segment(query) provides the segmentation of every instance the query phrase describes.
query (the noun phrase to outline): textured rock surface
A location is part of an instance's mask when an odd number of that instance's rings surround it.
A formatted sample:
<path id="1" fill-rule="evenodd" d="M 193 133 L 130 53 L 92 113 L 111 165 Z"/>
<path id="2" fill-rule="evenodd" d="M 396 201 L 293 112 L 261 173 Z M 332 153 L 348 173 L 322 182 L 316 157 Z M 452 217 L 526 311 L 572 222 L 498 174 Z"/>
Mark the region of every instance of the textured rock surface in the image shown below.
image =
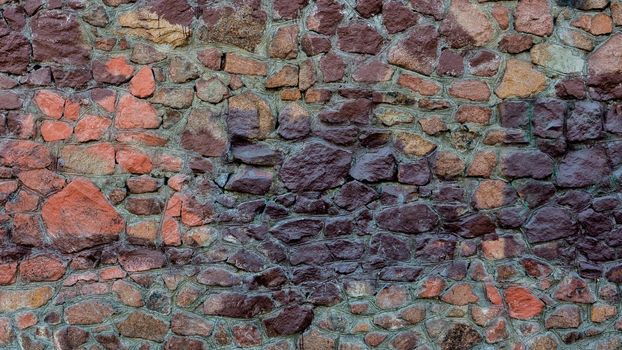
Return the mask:
<path id="1" fill-rule="evenodd" d="M 620 295 L 622 267 L 622 1 L 618 0 L 92 0 L 0 0 L 0 333 L 1 349 L 258 349 L 275 350 L 444 349 L 619 349 L 622 345 Z"/>

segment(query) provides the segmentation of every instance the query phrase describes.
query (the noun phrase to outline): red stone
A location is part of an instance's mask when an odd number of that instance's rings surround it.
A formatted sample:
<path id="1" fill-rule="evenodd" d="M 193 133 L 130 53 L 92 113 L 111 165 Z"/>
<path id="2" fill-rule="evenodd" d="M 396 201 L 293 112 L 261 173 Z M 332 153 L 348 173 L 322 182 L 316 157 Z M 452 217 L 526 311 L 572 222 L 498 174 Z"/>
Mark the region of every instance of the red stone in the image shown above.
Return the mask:
<path id="1" fill-rule="evenodd" d="M 101 139 L 112 123 L 111 119 L 102 116 L 92 115 L 86 115 L 77 123 L 74 129 L 74 133 L 77 141 L 82 142 L 92 141 Z"/>
<path id="2" fill-rule="evenodd" d="M 99 189 L 91 181 L 81 178 L 74 180 L 60 192 L 50 197 L 44 204 L 42 208 L 42 215 L 45 225 L 54 245 L 63 252 L 75 252 L 86 248 L 116 240 L 125 227 L 125 223 L 123 219 L 107 201 Z M 98 220 L 92 220 L 95 216 Z"/>
<path id="3" fill-rule="evenodd" d="M 51 255 L 38 255 L 40 256 L 30 257 L 23 261 L 21 263 L 19 267 L 19 273 L 22 280 L 26 282 L 32 282 L 55 281 L 60 279 L 65 273 L 66 268 L 65 263 L 55 256 Z"/>
<path id="4" fill-rule="evenodd" d="M 39 169 L 45 168 L 51 164 L 53 160 L 53 158 L 48 148 L 40 144 L 30 141 L 22 140 L 6 140 L 0 143 L 0 164 L 7 166 L 17 167 L 22 170 Z"/>
<path id="5" fill-rule="evenodd" d="M 35 102 L 42 113 L 51 118 L 58 119 L 63 115 L 65 100 L 61 95 L 55 92 L 48 90 L 40 90 L 35 94 L 34 99 Z"/>
<path id="6" fill-rule="evenodd" d="M 131 94 L 135 96 L 140 98 L 144 98 L 152 95 L 155 90 L 156 85 L 151 68 L 147 66 L 144 66 L 136 73 L 129 83 L 129 87 Z"/>
<path id="7" fill-rule="evenodd" d="M 115 119 L 115 127 L 123 129 L 140 128 L 157 128 L 160 124 L 160 117 L 158 117 L 156 110 L 148 102 L 140 100 L 128 94 L 126 94 L 120 98 Z"/>
<path id="8" fill-rule="evenodd" d="M 100 61 L 94 61 L 92 69 L 95 80 L 101 83 L 105 83 L 118 85 L 130 79 L 134 70 L 133 66 L 130 65 L 127 59 L 123 56 L 111 58 L 104 63 Z"/>
<path id="9" fill-rule="evenodd" d="M 135 148 L 129 147 L 123 147 L 118 149 L 116 153 L 116 161 L 124 171 L 129 172 L 135 174 L 145 174 L 150 173 L 153 168 L 153 164 L 150 156 L 146 153 L 139 150 Z"/>
<path id="10" fill-rule="evenodd" d="M 534 296 L 530 290 L 526 288 L 517 286 L 513 286 L 506 289 L 504 294 L 509 310 L 510 317 L 517 319 L 525 320 L 530 319 L 540 314 L 544 308 L 544 304 L 541 300 Z"/>
<path id="11" fill-rule="evenodd" d="M 73 131 L 73 129 L 71 125 L 65 122 L 57 121 L 53 121 L 45 120 L 41 126 L 41 134 L 44 140 L 50 142 L 64 140 L 70 137 Z"/>

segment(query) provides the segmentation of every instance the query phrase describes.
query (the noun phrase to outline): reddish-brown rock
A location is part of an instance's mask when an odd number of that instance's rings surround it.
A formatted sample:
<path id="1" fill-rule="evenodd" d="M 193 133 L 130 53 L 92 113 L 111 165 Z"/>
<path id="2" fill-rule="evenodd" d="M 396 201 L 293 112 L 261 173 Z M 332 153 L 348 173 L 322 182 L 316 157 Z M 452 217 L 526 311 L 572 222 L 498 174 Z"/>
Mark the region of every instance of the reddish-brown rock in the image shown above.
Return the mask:
<path id="1" fill-rule="evenodd" d="M 42 218 L 56 248 L 64 252 L 75 252 L 86 248 L 116 240 L 125 227 L 124 220 L 108 202 L 97 187 L 92 182 L 79 178 L 74 180 L 60 192 L 50 197 L 44 204 L 42 208 Z M 95 215 L 98 220 L 91 220 Z"/>

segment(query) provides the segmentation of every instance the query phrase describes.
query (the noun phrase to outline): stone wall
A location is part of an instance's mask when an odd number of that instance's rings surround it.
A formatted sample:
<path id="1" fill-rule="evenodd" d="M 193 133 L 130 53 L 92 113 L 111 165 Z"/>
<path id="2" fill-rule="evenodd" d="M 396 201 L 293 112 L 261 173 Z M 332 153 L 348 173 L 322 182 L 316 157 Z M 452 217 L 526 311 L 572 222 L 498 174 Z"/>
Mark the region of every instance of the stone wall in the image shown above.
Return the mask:
<path id="1" fill-rule="evenodd" d="M 425 0 L 0 0 L 0 306 L 0 349 L 373 349 L 622 349 L 619 284 L 622 280 L 622 0 L 523 0 L 517 1 Z"/>

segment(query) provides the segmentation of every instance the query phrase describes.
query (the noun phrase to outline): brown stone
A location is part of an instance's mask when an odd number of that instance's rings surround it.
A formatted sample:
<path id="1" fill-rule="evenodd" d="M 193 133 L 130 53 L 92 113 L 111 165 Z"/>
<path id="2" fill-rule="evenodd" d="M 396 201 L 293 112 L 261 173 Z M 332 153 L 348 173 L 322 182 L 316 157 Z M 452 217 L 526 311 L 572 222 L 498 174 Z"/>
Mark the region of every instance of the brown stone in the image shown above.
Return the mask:
<path id="1" fill-rule="evenodd" d="M 488 180 L 480 183 L 480 184 L 473 194 L 473 198 L 475 205 L 478 209 L 491 209 L 500 207 L 512 203 L 516 196 L 514 190 L 506 183 L 500 180 Z"/>
<path id="2" fill-rule="evenodd" d="M 473 101 L 487 101 L 490 97 L 490 89 L 486 83 L 482 81 L 476 80 L 467 80 L 455 82 L 449 87 L 448 92 L 451 96 L 458 98 L 465 99 Z"/>
<path id="3" fill-rule="evenodd" d="M 119 14 L 118 22 L 121 27 L 121 31 L 130 35 L 144 38 L 158 44 L 167 44 L 176 47 L 186 45 L 192 33 L 189 28 L 181 24 L 174 24 L 169 21 L 147 7 Z"/>
<path id="4" fill-rule="evenodd" d="M 491 40 L 494 34 L 493 26 L 485 13 L 481 11 L 477 5 L 471 3 L 467 0 L 453 0 L 446 16 L 441 25 L 440 32 L 447 37 L 449 44 L 454 48 L 460 48 L 468 45 L 479 46 L 483 46 Z"/>
<path id="5" fill-rule="evenodd" d="M 116 324 L 116 326 L 120 334 L 127 337 L 144 339 L 162 343 L 168 330 L 168 324 L 163 321 L 148 314 L 139 311 L 135 311 L 122 321 Z"/>
<path id="6" fill-rule="evenodd" d="M 293 59 L 297 57 L 298 51 L 298 25 L 292 25 L 290 26 L 282 27 L 277 30 L 272 40 L 268 49 L 268 55 L 273 58 L 288 59 Z"/>
<path id="7" fill-rule="evenodd" d="M 495 91 L 498 97 L 503 99 L 513 97 L 525 98 L 545 90 L 547 84 L 545 75 L 535 69 L 531 63 L 524 61 L 512 59 L 507 62 L 506 71 L 502 81 Z"/>
<path id="8" fill-rule="evenodd" d="M 114 309 L 109 304 L 97 301 L 92 301 L 85 301 L 74 304 L 66 308 L 64 312 L 66 322 L 70 324 L 88 325 L 101 323 L 109 317 L 114 314 Z"/>
<path id="9" fill-rule="evenodd" d="M 433 26 L 427 25 L 417 25 L 409 32 L 407 36 L 389 49 L 388 58 L 389 63 L 426 75 L 430 75 L 434 69 L 437 56 L 437 50 L 439 43 L 439 34 Z"/>
<path id="10" fill-rule="evenodd" d="M 548 0 L 526 0 L 519 2 L 514 12 L 515 22 L 515 27 L 517 31 L 543 36 L 549 36 L 553 31 L 553 18 Z"/>
<path id="11" fill-rule="evenodd" d="M 266 14 L 259 9 L 255 9 L 245 4 L 236 8 L 227 6 L 221 7 L 209 7 L 203 11 L 203 19 L 206 24 L 206 26 L 200 28 L 199 39 L 205 42 L 212 43 L 219 43 L 233 45 L 250 52 L 254 51 L 261 40 L 266 26 Z"/>
<path id="12" fill-rule="evenodd" d="M 267 65 L 260 61 L 233 53 L 226 53 L 225 59 L 224 70 L 230 73 L 248 75 L 258 75 L 263 76 L 267 75 Z"/>
<path id="13" fill-rule="evenodd" d="M 50 286 L 43 286 L 41 287 L 36 287 L 31 289 L 11 290 L 0 290 L 0 312 L 11 312 L 25 308 L 30 309 L 36 309 L 44 305 L 52 298 L 54 291 Z"/>

